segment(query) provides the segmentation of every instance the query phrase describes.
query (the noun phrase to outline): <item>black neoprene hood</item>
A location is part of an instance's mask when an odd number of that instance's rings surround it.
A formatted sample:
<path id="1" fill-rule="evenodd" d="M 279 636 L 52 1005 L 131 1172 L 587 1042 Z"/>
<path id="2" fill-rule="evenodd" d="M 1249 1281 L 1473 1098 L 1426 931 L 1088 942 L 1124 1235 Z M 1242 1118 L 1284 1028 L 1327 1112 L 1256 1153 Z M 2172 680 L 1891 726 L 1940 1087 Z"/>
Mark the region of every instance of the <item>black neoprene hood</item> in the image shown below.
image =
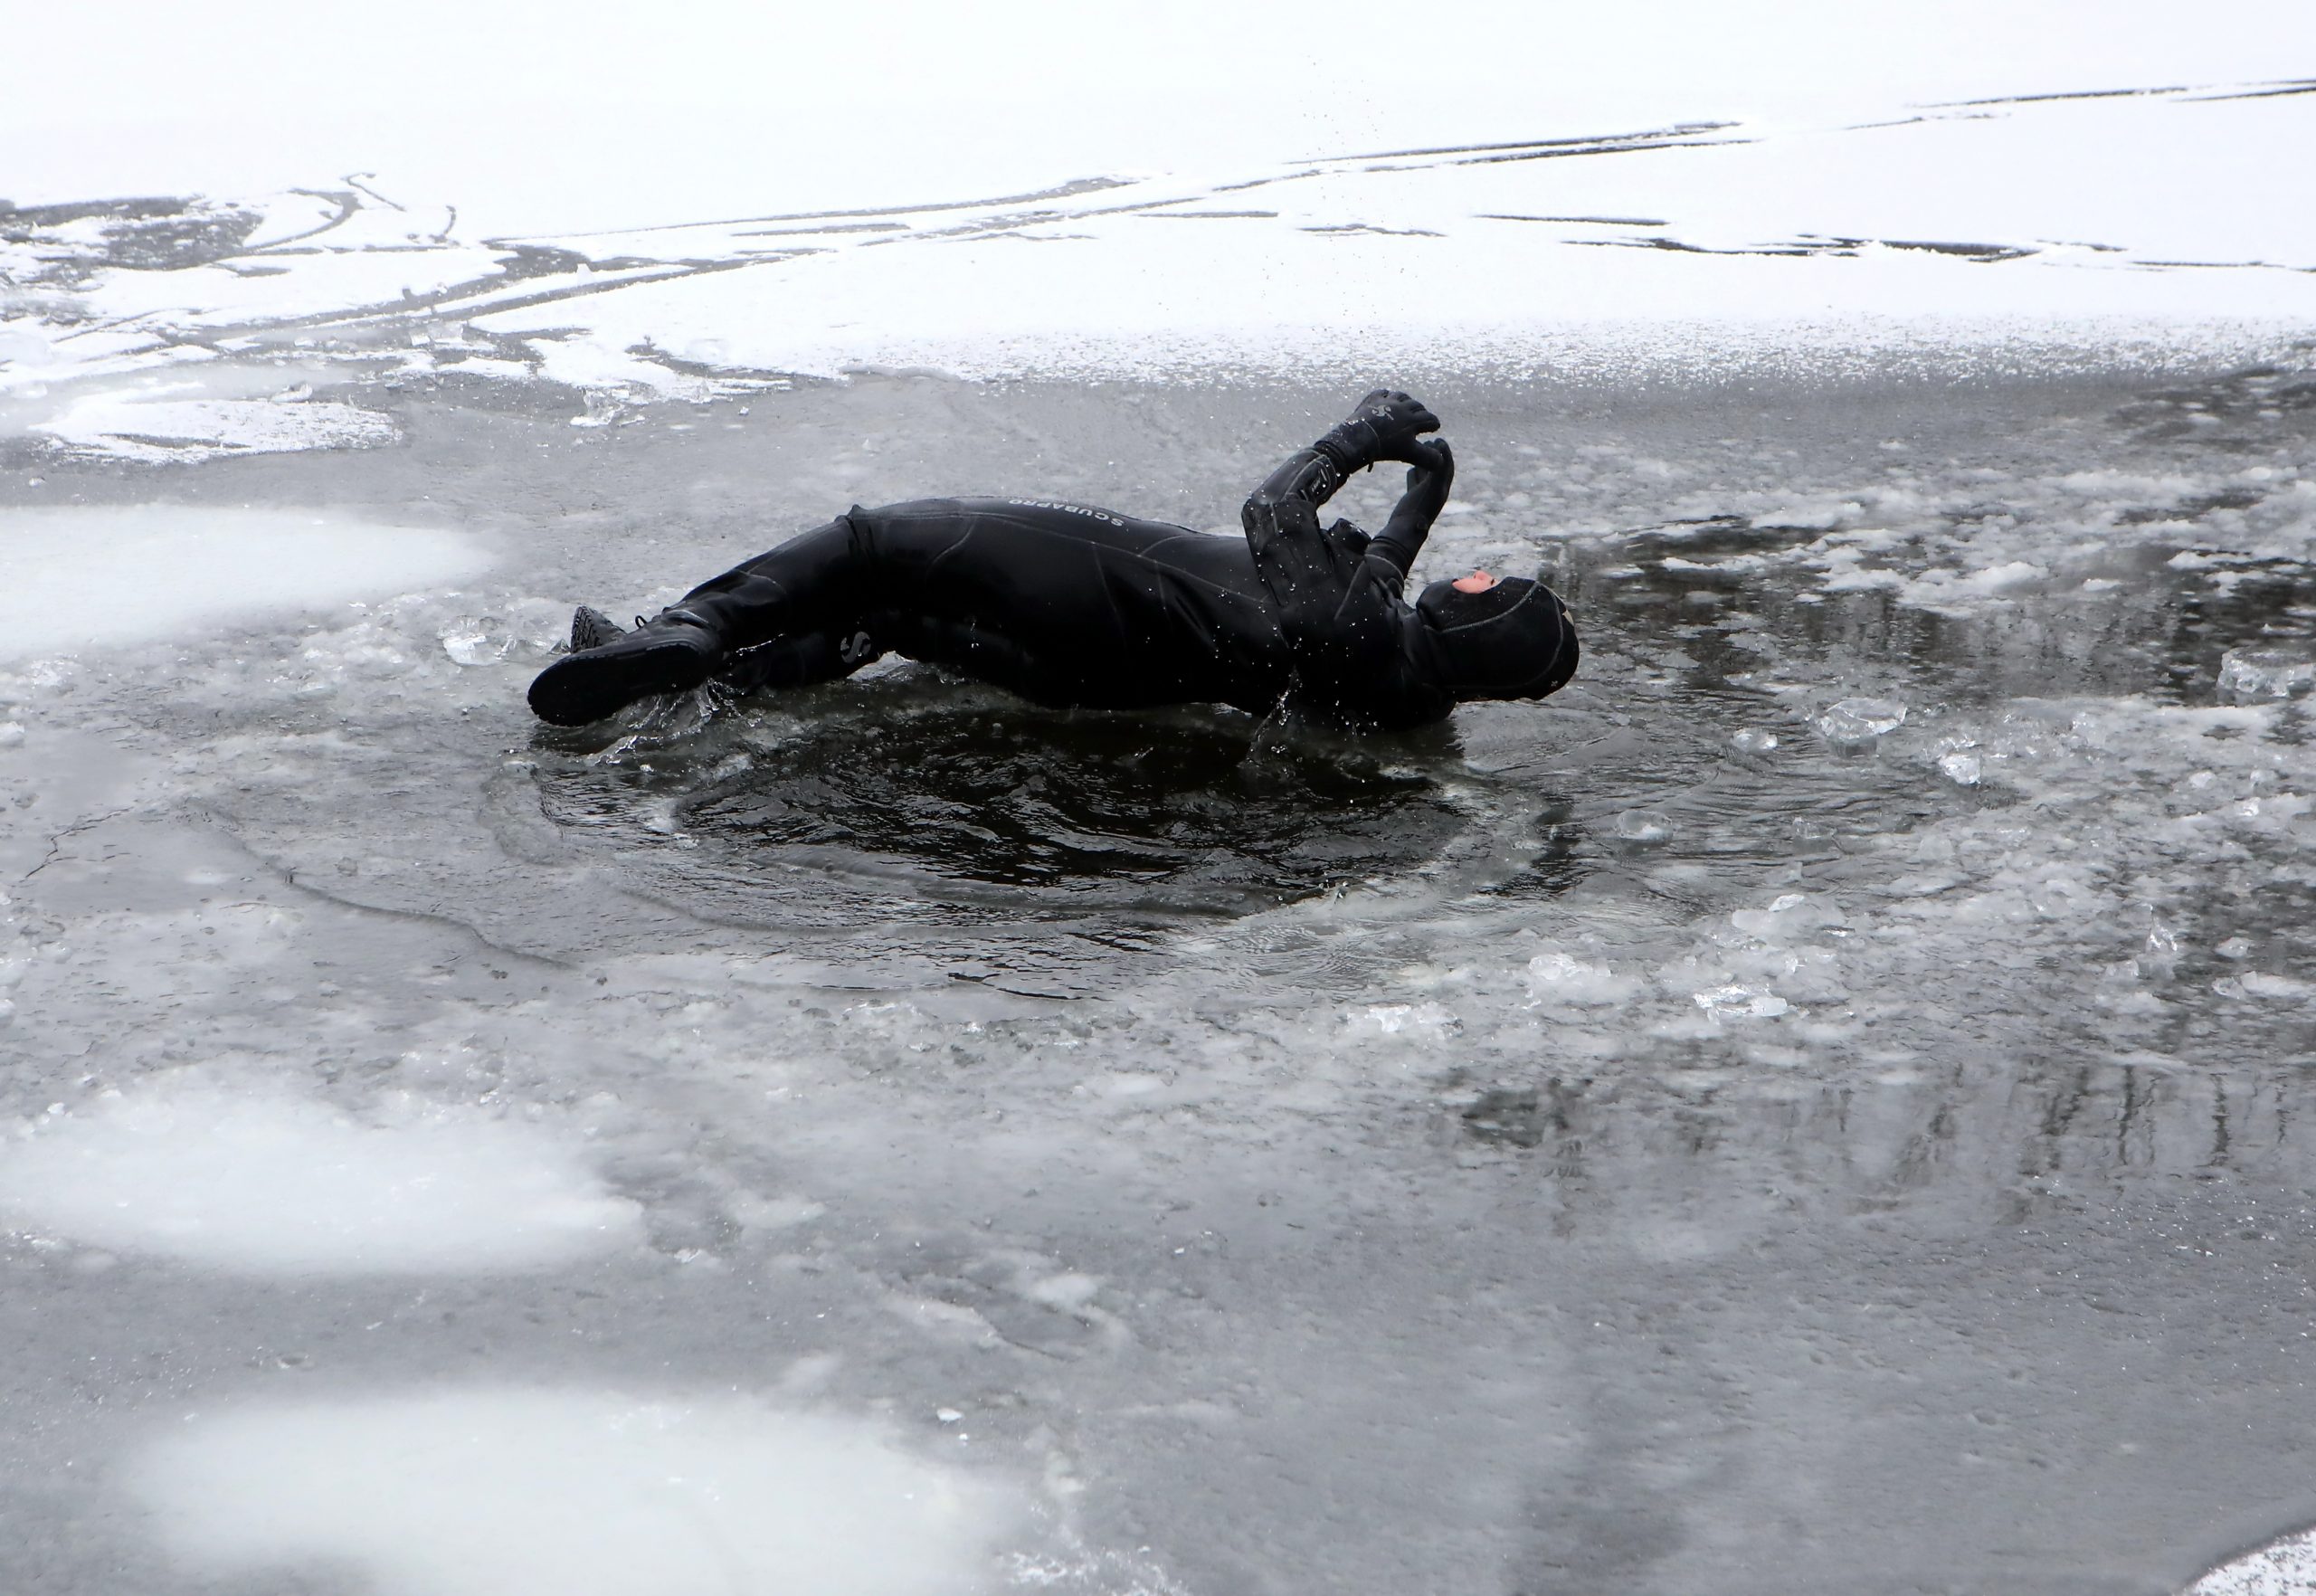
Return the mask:
<path id="1" fill-rule="evenodd" d="M 1508 578 L 1476 594 L 1445 581 L 1429 584 L 1415 604 L 1437 643 L 1446 680 L 1458 698 L 1540 698 L 1556 690 L 1574 675 L 1578 656 L 1576 635 L 1563 604 L 1549 588 L 1529 578 Z"/>

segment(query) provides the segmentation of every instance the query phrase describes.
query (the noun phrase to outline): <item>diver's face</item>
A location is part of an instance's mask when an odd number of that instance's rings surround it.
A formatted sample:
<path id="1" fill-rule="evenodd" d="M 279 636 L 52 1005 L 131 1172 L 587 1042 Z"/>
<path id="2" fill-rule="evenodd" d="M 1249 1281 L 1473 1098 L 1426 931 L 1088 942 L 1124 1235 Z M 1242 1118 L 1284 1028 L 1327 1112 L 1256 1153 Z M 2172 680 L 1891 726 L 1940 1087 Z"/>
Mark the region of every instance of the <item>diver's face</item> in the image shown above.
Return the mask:
<path id="1" fill-rule="evenodd" d="M 1483 622 L 1516 607 L 1533 584 L 1523 580 L 1508 582 L 1483 570 L 1476 570 L 1466 576 L 1429 584 L 1416 602 L 1417 611 L 1436 629 L 1444 630 L 1465 627 Z"/>

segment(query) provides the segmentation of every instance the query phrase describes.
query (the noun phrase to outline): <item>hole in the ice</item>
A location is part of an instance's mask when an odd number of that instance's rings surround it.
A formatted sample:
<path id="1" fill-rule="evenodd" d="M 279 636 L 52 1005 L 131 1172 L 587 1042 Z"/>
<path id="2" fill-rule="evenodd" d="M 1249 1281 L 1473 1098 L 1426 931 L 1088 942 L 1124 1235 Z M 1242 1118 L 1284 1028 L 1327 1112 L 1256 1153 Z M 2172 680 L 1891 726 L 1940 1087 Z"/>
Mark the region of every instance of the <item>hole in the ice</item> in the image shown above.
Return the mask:
<path id="1" fill-rule="evenodd" d="M 1197 710 L 1152 714 L 1063 713 L 977 691 L 889 681 L 812 695 L 823 717 L 764 736 L 768 724 L 741 725 L 650 754 L 541 765 L 542 800 L 551 819 L 630 848 L 648 870 L 678 872 L 695 888 L 766 899 L 828 894 L 826 869 L 906 877 L 919 892 L 949 886 L 1063 909 L 1130 906 L 1191 913 L 1241 912 L 1404 872 L 1434 858 L 1472 822 L 1438 773 L 1456 750 L 1452 734 L 1363 742 L 1284 736 L 1239 716 Z"/>

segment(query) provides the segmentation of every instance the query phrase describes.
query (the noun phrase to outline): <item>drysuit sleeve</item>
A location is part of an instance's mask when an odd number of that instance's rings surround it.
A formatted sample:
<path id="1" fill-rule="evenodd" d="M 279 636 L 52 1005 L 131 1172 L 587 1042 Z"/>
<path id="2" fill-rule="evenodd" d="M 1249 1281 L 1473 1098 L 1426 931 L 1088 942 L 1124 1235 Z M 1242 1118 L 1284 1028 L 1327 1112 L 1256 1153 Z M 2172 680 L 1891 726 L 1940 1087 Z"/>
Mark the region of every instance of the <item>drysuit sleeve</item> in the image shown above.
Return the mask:
<path id="1" fill-rule="evenodd" d="M 1242 506 L 1242 524 L 1258 576 L 1273 606 L 1295 663 L 1298 694 L 1324 716 L 1352 725 L 1405 725 L 1437 717 L 1427 694 L 1421 712 L 1410 708 L 1413 669 L 1408 655 L 1408 612 L 1400 588 L 1405 569 L 1345 521 L 1323 530 L 1316 512 L 1344 481 L 1346 472 L 1330 451 L 1316 447 L 1299 451 L 1268 476 Z"/>
<path id="2" fill-rule="evenodd" d="M 1315 448 L 1300 451 L 1271 473 L 1242 506 L 1241 523 L 1260 580 L 1275 606 L 1291 646 L 1322 642 L 1355 618 L 1370 542 L 1344 521 L 1323 531 L 1316 512 L 1345 480 L 1345 471 L 1330 452 Z"/>
<path id="3" fill-rule="evenodd" d="M 1415 445 L 1421 461 L 1410 468 L 1405 489 L 1382 531 L 1372 541 L 1371 556 L 1388 562 L 1404 582 L 1435 521 L 1446 504 L 1455 474 L 1452 452 L 1445 440 L 1429 440 Z"/>

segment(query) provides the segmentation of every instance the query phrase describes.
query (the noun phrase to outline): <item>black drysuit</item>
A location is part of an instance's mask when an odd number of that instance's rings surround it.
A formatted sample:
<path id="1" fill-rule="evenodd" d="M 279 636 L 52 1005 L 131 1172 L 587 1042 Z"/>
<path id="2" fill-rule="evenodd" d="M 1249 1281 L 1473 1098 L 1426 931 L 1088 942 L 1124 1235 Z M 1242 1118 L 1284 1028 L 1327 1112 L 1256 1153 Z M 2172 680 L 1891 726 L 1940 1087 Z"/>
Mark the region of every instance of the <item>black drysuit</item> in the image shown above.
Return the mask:
<path id="1" fill-rule="evenodd" d="M 797 686 L 840 678 L 888 651 L 958 670 L 1047 705 L 1128 708 L 1186 702 L 1224 702 L 1260 717 L 1281 706 L 1324 723 L 1356 729 L 1399 730 L 1443 718 L 1461 695 L 1442 637 L 1401 592 L 1436 509 L 1408 495 L 1382 535 L 1372 538 L 1343 520 L 1322 529 L 1316 512 L 1344 480 L 1344 470 L 1327 451 L 1303 450 L 1271 474 L 1243 506 L 1243 541 L 1077 505 L 1029 498 L 935 499 L 850 512 L 699 586 L 669 611 L 706 622 L 733 655 L 718 676 L 743 688 Z M 1565 637 L 1545 681 L 1527 687 L 1532 697 L 1557 689 L 1576 668 L 1575 633 L 1557 599 L 1539 588 L 1536 597 Z"/>

